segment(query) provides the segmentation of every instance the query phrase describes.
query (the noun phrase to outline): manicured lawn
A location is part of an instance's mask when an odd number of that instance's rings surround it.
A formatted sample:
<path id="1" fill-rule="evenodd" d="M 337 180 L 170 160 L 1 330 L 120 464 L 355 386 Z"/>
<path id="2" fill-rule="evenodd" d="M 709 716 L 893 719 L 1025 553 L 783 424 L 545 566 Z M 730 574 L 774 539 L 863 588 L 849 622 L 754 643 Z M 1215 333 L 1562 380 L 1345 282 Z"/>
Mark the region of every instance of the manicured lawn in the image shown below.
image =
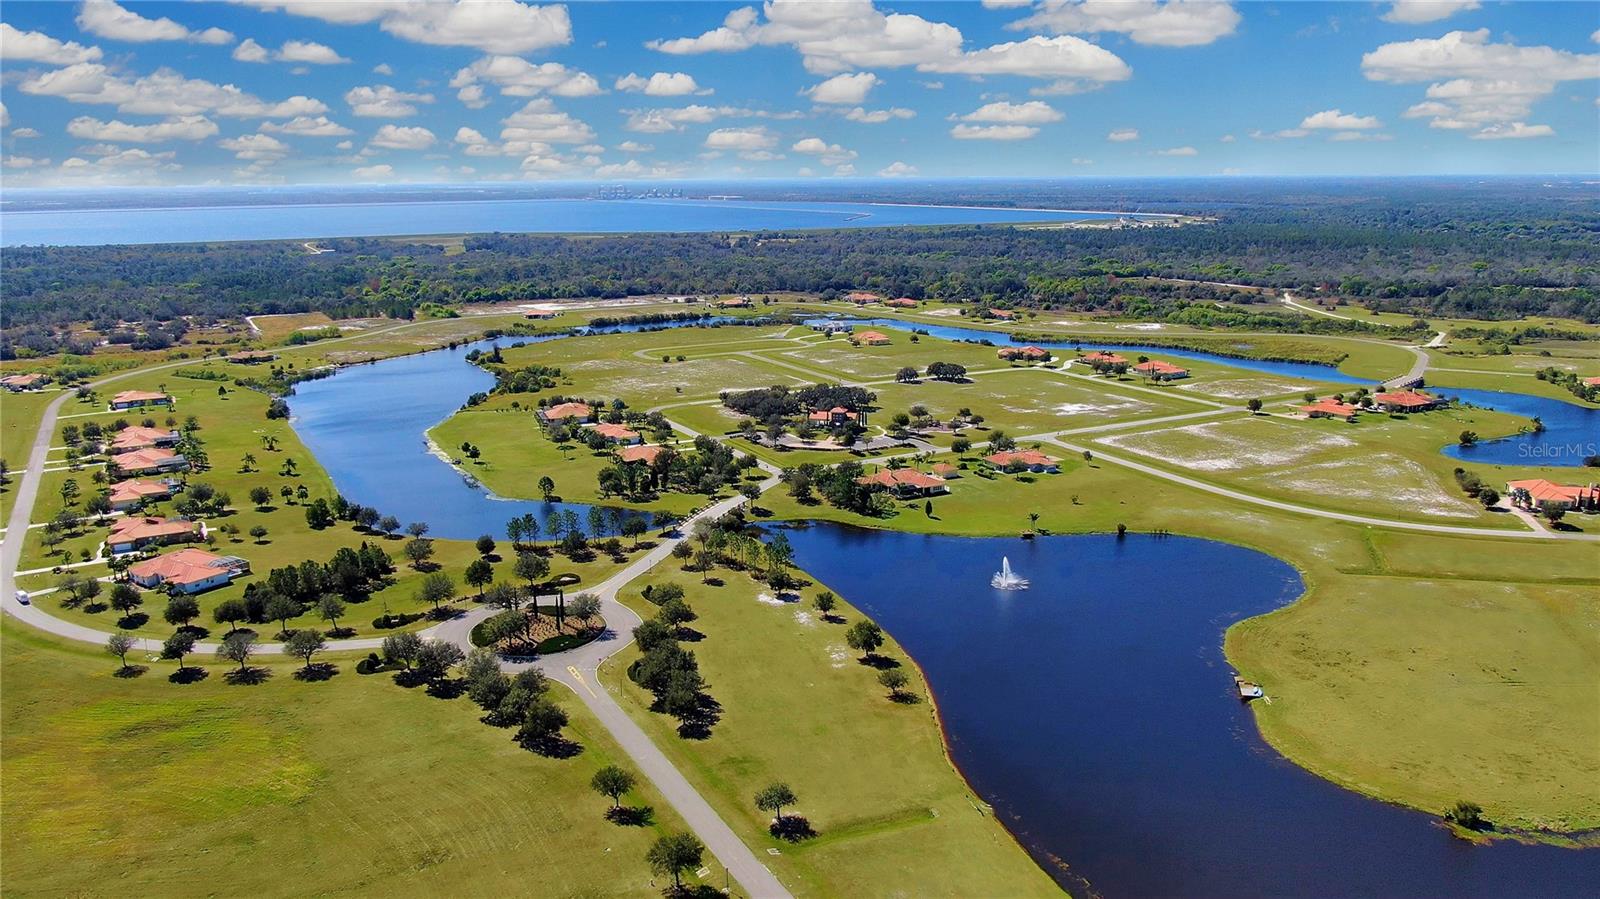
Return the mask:
<path id="1" fill-rule="evenodd" d="M 947 421 L 964 407 L 985 418 L 984 427 L 1002 430 L 1013 436 L 1097 425 L 1148 417 L 1196 411 L 1206 408 L 1175 394 L 1170 400 L 1157 393 L 1124 389 L 1119 382 L 1099 379 L 1071 378 L 1042 370 L 1010 369 L 979 376 L 964 384 L 926 380 L 913 384 L 874 385 L 880 410 L 871 421 L 876 425 L 887 425 L 892 415 L 920 403 L 936 417 Z M 974 441 L 989 439 L 983 430 L 969 430 L 965 436 Z"/>
<path id="2" fill-rule="evenodd" d="M 59 391 L 46 391 L 20 393 L 0 392 L 0 459 L 4 460 L 8 468 L 5 485 L 0 485 L 0 521 L 8 522 L 12 501 L 22 469 L 26 467 L 31 448 L 45 407 L 59 395 Z M 73 404 L 69 402 L 62 412 L 71 412 Z"/>
<path id="3" fill-rule="evenodd" d="M 121 894 L 156 896 L 364 894 L 391 892 L 397 883 L 418 894 L 654 895 L 643 853 L 660 833 L 684 829 L 674 812 L 645 784 L 625 801 L 655 808 L 655 826 L 618 828 L 601 817 L 610 800 L 594 795 L 587 782 L 603 764 L 631 765 L 581 703 L 557 686 L 551 695 L 572 718 L 566 734 L 584 747 L 574 759 L 549 760 L 518 748 L 509 731 L 479 723 L 480 711 L 465 697 L 447 701 L 395 685 L 390 674 L 359 675 L 353 659 L 338 659 L 339 673 L 327 682 L 300 682 L 289 663 L 272 663 L 272 678 L 256 686 L 230 686 L 214 659 L 193 659 L 212 673 L 199 684 L 170 684 L 171 663 L 152 663 L 142 678 L 115 678 L 116 660 L 94 648 L 61 645 L 7 620 L 0 628 L 0 674 L 5 687 L 0 709 L 0 792 L 7 895 L 24 896 Z"/>
<path id="4" fill-rule="evenodd" d="M 612 452 L 597 453 L 573 440 L 561 445 L 549 439 L 532 412 L 488 404 L 455 414 L 427 432 L 434 442 L 453 458 L 461 459 L 460 469 L 475 478 L 499 496 L 532 499 L 540 496 L 537 484 L 541 477 L 549 477 L 556 483 L 556 492 L 563 500 L 663 510 L 681 514 L 706 502 L 704 495 L 667 492 L 651 503 L 632 504 L 616 496 L 600 497 L 597 475 L 612 464 Z M 469 441 L 482 451 L 480 459 L 464 458 L 458 447 Z"/>
<path id="5" fill-rule="evenodd" d="M 644 616 L 656 608 L 633 592 L 647 583 L 679 583 L 700 617 L 692 626 L 706 637 L 689 645 L 724 713 L 707 740 L 686 740 L 677 735 L 674 719 L 648 711 L 651 697 L 627 679 L 625 671 L 638 654 L 632 647 L 605 664 L 601 676 L 627 709 L 739 834 L 797 895 L 1059 895 L 1058 890 L 979 803 L 947 760 L 925 683 L 912 665 L 907 667 L 919 704 L 892 703 L 870 669 L 845 646 L 844 631 L 860 614 L 846 605 L 835 613 L 846 623 L 821 622 L 808 605 L 817 588 L 803 589 L 804 603 L 760 602 L 765 587 L 739 572 L 717 569 L 722 586 L 704 586 L 699 573 L 683 572 L 671 560 L 624 592 L 624 599 Z M 795 811 L 806 816 L 820 836 L 797 845 L 778 840 L 766 833 L 770 817 L 753 806 L 755 792 L 775 780 L 786 781 L 801 799 Z M 904 660 L 906 654 L 893 643 L 879 652 Z M 770 858 L 761 853 L 769 846 L 782 854 Z"/>

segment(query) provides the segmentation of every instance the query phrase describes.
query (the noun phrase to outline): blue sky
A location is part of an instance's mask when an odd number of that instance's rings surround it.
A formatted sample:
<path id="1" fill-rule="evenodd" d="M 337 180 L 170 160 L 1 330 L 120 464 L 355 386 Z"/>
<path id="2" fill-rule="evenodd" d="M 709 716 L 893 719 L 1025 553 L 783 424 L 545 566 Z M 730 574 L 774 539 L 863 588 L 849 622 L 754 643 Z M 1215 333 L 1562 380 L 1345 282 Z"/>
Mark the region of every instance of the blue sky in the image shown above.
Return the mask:
<path id="1" fill-rule="evenodd" d="M 0 8 L 0 177 L 8 185 L 323 183 L 768 177 L 1391 174 L 1594 172 L 1600 164 L 1600 4 L 1431 0 L 1350 3 L 1058 0 L 875 4 L 869 0 L 776 0 L 763 4 L 633 2 L 538 4 L 516 0 L 145 2 L 11 2 Z"/>

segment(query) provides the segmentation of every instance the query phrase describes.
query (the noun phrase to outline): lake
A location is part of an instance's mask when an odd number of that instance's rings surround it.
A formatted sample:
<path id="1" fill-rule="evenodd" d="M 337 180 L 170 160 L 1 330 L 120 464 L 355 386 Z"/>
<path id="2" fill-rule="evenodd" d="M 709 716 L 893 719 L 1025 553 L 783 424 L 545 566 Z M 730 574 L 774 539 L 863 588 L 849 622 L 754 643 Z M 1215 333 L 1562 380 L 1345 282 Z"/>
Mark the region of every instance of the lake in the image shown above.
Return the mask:
<path id="1" fill-rule="evenodd" d="M 1362 798 L 1285 761 L 1260 738 L 1249 710 L 1238 701 L 1221 645 L 1228 624 L 1281 607 L 1302 593 L 1302 582 L 1289 564 L 1249 549 L 1192 538 L 1094 535 L 1035 539 L 928 536 L 817 524 L 786 529 L 799 565 L 889 630 L 922 667 L 935 692 L 952 757 L 971 783 L 1045 870 L 1080 896 L 1088 888 L 1105 896 L 1592 896 L 1600 877 L 1600 853 L 1506 843 L 1476 847 L 1453 837 L 1426 815 Z M 1004 556 L 1033 586 L 1027 591 L 998 591 L 988 585 Z"/>
<path id="2" fill-rule="evenodd" d="M 547 199 L 211 205 L 108 209 L 86 208 L 6 209 L 0 216 L 0 245 L 90 245 L 331 238 L 382 235 L 416 235 L 506 232 L 580 233 L 689 232 L 853 228 L 917 225 L 992 224 L 1024 222 L 1069 222 L 1141 216 L 1135 214 L 987 207 L 862 203 L 669 199 L 651 200 Z"/>

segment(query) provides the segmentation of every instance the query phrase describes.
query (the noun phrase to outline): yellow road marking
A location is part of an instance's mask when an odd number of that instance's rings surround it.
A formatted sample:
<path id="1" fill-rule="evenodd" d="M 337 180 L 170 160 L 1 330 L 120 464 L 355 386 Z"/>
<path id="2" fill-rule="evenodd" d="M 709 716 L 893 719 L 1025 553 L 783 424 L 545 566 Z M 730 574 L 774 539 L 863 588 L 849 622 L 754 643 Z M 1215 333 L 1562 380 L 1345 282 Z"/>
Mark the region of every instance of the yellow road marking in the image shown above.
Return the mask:
<path id="1" fill-rule="evenodd" d="M 567 670 L 572 677 L 589 692 L 591 696 L 596 697 L 598 696 L 586 681 L 576 667 L 569 665 Z"/>

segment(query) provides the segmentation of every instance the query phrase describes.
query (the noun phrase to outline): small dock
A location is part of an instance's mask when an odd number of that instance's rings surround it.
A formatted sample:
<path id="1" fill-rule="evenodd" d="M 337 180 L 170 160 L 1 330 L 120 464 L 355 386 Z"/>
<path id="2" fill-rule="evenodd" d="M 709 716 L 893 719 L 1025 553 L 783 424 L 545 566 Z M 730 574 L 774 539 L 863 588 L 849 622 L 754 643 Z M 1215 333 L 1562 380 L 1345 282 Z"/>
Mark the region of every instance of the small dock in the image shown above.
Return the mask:
<path id="1" fill-rule="evenodd" d="M 1265 698 L 1264 688 L 1258 684 L 1244 680 L 1236 676 L 1234 680 L 1241 701 L 1247 703 L 1253 700 Z"/>

